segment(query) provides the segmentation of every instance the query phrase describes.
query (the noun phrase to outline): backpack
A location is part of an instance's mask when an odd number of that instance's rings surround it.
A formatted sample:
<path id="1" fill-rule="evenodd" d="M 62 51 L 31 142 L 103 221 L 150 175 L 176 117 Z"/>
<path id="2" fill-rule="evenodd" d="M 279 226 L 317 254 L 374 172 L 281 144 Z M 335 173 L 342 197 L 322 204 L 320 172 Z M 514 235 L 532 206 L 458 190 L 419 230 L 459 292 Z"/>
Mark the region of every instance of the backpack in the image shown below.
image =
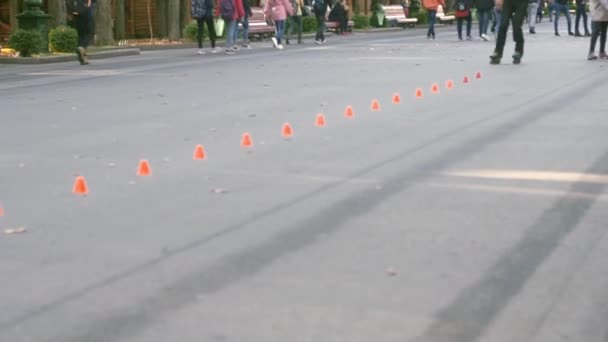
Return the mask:
<path id="1" fill-rule="evenodd" d="M 235 7 L 234 0 L 221 0 L 220 5 L 220 13 L 221 17 L 225 19 L 231 20 L 234 16 Z"/>
<path id="2" fill-rule="evenodd" d="M 88 9 L 86 5 L 85 0 L 74 0 L 68 2 L 69 6 L 69 10 L 73 13 L 78 15 L 82 15 L 86 13 Z"/>
<path id="3" fill-rule="evenodd" d="M 461 11 L 465 11 L 467 10 L 465 1 L 463 0 L 458 0 L 456 3 L 455 10 L 461 12 Z"/>
<path id="4" fill-rule="evenodd" d="M 314 0 L 313 5 L 313 12 L 316 14 L 323 14 L 325 11 L 325 1 L 323 0 Z"/>

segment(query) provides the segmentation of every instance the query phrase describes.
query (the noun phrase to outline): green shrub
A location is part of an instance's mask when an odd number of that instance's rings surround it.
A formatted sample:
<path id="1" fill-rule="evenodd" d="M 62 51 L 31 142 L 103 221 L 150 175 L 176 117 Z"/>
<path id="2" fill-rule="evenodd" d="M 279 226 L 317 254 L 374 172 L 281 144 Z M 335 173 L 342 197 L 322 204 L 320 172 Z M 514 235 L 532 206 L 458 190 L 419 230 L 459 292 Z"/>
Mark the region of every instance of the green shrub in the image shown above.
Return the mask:
<path id="1" fill-rule="evenodd" d="M 357 29 L 364 29 L 369 27 L 370 23 L 369 21 L 369 17 L 366 16 L 361 14 L 356 14 L 353 16 L 354 28 Z"/>
<path id="2" fill-rule="evenodd" d="M 382 13 L 381 17 L 383 17 L 384 18 L 383 23 L 384 24 L 380 25 L 378 20 L 378 16 L 375 11 L 371 16 L 370 19 L 370 26 L 378 28 L 381 27 L 388 27 L 388 22 Z"/>
<path id="3" fill-rule="evenodd" d="M 191 40 L 192 42 L 197 41 L 198 27 L 198 25 L 196 21 L 191 21 L 183 30 L 183 37 L 184 37 Z M 204 26 L 203 35 L 203 37 L 206 37 L 206 30 L 207 30 L 206 26 Z"/>
<path id="4" fill-rule="evenodd" d="M 429 23 L 428 22 L 428 13 L 424 10 L 420 10 L 416 15 L 416 17 L 418 20 L 417 24 L 421 24 L 421 25 Z"/>
<path id="5" fill-rule="evenodd" d="M 73 52 L 77 48 L 78 42 L 78 34 L 76 30 L 67 26 L 62 25 L 55 28 L 50 31 L 49 36 L 49 43 L 52 51 L 57 52 Z"/>
<path id="6" fill-rule="evenodd" d="M 12 34 L 9 39 L 9 46 L 14 49 L 18 51 L 22 57 L 29 57 L 34 54 L 38 54 L 42 43 L 42 39 L 38 31 L 28 30 L 19 29 Z"/>
<path id="7" fill-rule="evenodd" d="M 413 16 L 421 11 L 424 11 L 422 10 L 421 1 L 419 0 L 411 0 L 409 5 L 409 9 L 412 16 L 413 18 Z"/>
<path id="8" fill-rule="evenodd" d="M 303 23 L 303 32 L 315 32 L 317 29 L 317 21 L 315 17 L 313 16 L 305 16 L 307 17 L 302 17 Z"/>

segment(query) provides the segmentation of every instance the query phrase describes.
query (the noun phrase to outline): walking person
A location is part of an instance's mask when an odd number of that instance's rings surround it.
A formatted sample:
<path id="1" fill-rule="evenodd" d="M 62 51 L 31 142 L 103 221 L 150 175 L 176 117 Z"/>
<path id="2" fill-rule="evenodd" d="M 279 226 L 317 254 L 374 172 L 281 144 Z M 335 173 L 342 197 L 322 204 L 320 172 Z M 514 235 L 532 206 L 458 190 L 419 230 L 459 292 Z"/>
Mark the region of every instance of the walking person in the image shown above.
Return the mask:
<path id="1" fill-rule="evenodd" d="M 227 26 L 226 38 L 225 53 L 229 55 L 235 54 L 237 49 L 235 46 L 236 31 L 238 27 L 238 21 L 244 17 L 245 15 L 242 1 L 238 0 L 218 0 L 218 4 L 214 16 L 222 18 Z"/>
<path id="2" fill-rule="evenodd" d="M 212 53 L 217 53 L 216 44 L 216 35 L 213 14 L 213 0 L 191 0 L 191 12 L 192 18 L 196 20 L 198 28 L 197 32 L 198 50 L 199 48 L 198 54 L 201 55 L 205 54 L 203 47 L 203 41 L 204 25 L 206 25 L 209 38 L 211 43 Z"/>
<path id="3" fill-rule="evenodd" d="M 243 7 L 245 15 L 239 22 L 243 28 L 242 33 L 242 40 L 241 47 L 248 49 L 250 48 L 249 36 L 249 19 L 253 16 L 250 4 L 249 5 L 249 0 L 236 0 L 242 2 Z M 238 44 L 237 46 L 238 36 L 238 23 L 237 26 L 237 30 L 235 30 L 235 36 L 234 40 L 236 49 L 238 50 Z"/>
<path id="4" fill-rule="evenodd" d="M 472 40 L 471 34 L 472 24 L 471 4 L 471 0 L 457 0 L 455 3 L 455 10 L 456 10 L 455 14 L 457 21 L 457 27 L 458 39 L 462 41 L 463 40 L 462 35 L 463 23 L 466 19 L 467 24 L 466 29 L 466 40 Z"/>
<path id="5" fill-rule="evenodd" d="M 434 26 L 435 28 L 437 9 L 440 4 L 445 9 L 445 0 L 422 0 L 422 6 L 426 9 L 428 17 L 428 24 L 427 39 L 435 40 L 435 31 Z"/>
<path id="6" fill-rule="evenodd" d="M 568 35 L 575 36 L 571 29 L 571 18 L 569 10 L 569 0 L 555 0 L 551 3 L 555 12 L 554 28 L 555 32 L 555 36 L 560 36 L 558 28 L 559 19 L 560 17 L 560 13 L 564 14 L 567 20 L 568 30 Z"/>
<path id="7" fill-rule="evenodd" d="M 529 0 L 528 5 L 527 12 L 527 16 L 529 31 L 530 34 L 536 34 L 535 29 L 535 25 L 537 20 L 537 16 L 539 5 L 539 0 Z"/>
<path id="8" fill-rule="evenodd" d="M 485 41 L 489 41 L 487 34 L 490 18 L 490 14 L 494 7 L 494 0 L 476 0 L 476 6 L 478 15 L 479 25 L 479 34 L 481 39 Z"/>
<path id="9" fill-rule="evenodd" d="M 317 30 L 315 38 L 315 44 L 320 45 L 326 42 L 325 38 L 324 33 L 326 29 L 325 23 L 325 19 L 327 11 L 328 4 L 327 4 L 326 0 L 314 0 L 313 5 L 313 11 L 315 15 L 317 23 Z"/>
<path id="10" fill-rule="evenodd" d="M 503 56 L 504 46 L 506 42 L 506 37 L 510 23 L 512 22 L 513 30 L 513 38 L 516 44 L 513 56 L 513 63 L 518 64 L 520 63 L 524 53 L 524 38 L 522 28 L 524 18 L 526 14 L 528 2 L 527 0 L 501 0 L 497 0 L 497 3 L 501 3 L 502 11 L 502 17 L 498 32 L 495 49 L 492 55 L 490 56 L 491 64 L 499 64 Z"/>
<path id="11" fill-rule="evenodd" d="M 536 23 L 541 23 L 543 18 L 544 10 L 545 6 L 545 2 L 544 0 L 540 0 L 539 3 L 536 16 Z"/>
<path id="12" fill-rule="evenodd" d="M 293 9 L 290 0 L 267 0 L 264 7 L 264 14 L 273 20 L 275 25 L 275 37 L 271 37 L 274 47 L 278 49 L 283 49 L 282 40 L 285 28 L 285 22 L 287 17 L 293 15 Z"/>
<path id="13" fill-rule="evenodd" d="M 289 46 L 291 37 L 293 37 L 294 31 L 297 35 L 297 44 L 302 44 L 303 20 L 302 20 L 304 4 L 303 0 L 293 0 L 292 5 L 294 8 L 294 15 L 290 17 L 290 23 L 289 28 L 287 33 L 286 42 Z"/>
<path id="14" fill-rule="evenodd" d="M 608 59 L 608 55 L 606 53 L 606 43 L 608 27 L 608 0 L 591 0 L 590 5 L 592 21 L 592 33 L 590 45 L 590 50 L 588 56 L 588 60 L 597 60 L 598 58 L 595 54 L 595 47 L 599 36 L 600 38 L 599 58 L 603 59 Z"/>
<path id="15" fill-rule="evenodd" d="M 81 65 L 89 65 L 88 55 L 86 50 L 90 44 L 91 38 L 91 20 L 92 16 L 91 12 L 92 0 L 70 0 L 69 4 L 71 8 L 71 13 L 73 17 L 74 24 L 78 34 L 78 45 L 76 52 L 79 61 Z"/>
<path id="16" fill-rule="evenodd" d="M 588 0 L 575 0 L 576 7 L 575 28 L 575 37 L 582 37 L 579 28 L 580 20 L 582 16 L 583 21 L 585 36 L 589 37 L 591 35 L 589 32 L 587 23 L 588 23 L 587 13 L 587 8 Z"/>

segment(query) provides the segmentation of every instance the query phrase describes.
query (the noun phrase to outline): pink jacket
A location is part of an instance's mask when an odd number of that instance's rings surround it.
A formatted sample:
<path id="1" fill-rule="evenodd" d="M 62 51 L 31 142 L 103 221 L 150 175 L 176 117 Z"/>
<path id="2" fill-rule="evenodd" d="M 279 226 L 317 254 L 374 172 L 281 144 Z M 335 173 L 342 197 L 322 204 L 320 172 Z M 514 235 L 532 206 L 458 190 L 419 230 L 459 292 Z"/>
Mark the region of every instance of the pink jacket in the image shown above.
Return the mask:
<path id="1" fill-rule="evenodd" d="M 273 21 L 281 21 L 286 19 L 289 14 L 289 16 L 293 15 L 293 6 L 289 0 L 267 0 L 264 7 L 264 14 L 268 17 L 272 18 Z"/>

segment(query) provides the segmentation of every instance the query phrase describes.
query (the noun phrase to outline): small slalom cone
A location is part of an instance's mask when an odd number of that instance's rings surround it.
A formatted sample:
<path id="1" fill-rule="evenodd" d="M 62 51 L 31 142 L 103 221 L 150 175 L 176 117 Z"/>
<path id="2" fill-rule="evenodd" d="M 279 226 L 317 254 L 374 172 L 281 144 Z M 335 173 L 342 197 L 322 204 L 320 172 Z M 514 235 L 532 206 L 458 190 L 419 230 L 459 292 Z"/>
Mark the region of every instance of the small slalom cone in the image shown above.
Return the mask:
<path id="1" fill-rule="evenodd" d="M 392 103 L 395 104 L 400 104 L 401 102 L 401 98 L 399 94 L 397 93 L 393 94 L 393 96 Z"/>
<path id="2" fill-rule="evenodd" d="M 421 88 L 417 88 L 415 93 L 415 97 L 418 99 L 424 98 L 423 97 L 423 92 Z"/>
<path id="3" fill-rule="evenodd" d="M 350 105 L 345 108 L 344 115 L 347 118 L 353 118 L 354 116 L 354 112 L 352 106 L 351 107 Z"/>
<path id="4" fill-rule="evenodd" d="M 468 84 L 470 81 L 468 76 L 465 76 L 463 80 L 464 85 L 465 84 Z"/>
<path id="5" fill-rule="evenodd" d="M 281 133 L 283 138 L 288 139 L 293 137 L 293 130 L 292 126 L 288 123 L 284 123 L 282 128 L 282 132 Z"/>
<path id="6" fill-rule="evenodd" d="M 434 94 L 438 94 L 439 92 L 439 85 L 437 83 L 433 83 L 435 84 L 432 84 L 431 88 L 431 92 Z"/>
<path id="7" fill-rule="evenodd" d="M 481 72 L 478 71 L 476 74 L 475 78 L 478 80 L 482 79 L 482 75 Z"/>
<path id="8" fill-rule="evenodd" d="M 450 90 L 454 88 L 454 82 L 451 80 L 447 80 L 446 83 L 446 89 Z"/>
<path id="9" fill-rule="evenodd" d="M 150 176 L 151 174 L 151 168 L 149 162 L 146 160 L 141 160 L 139 163 L 137 173 L 138 176 Z"/>
<path id="10" fill-rule="evenodd" d="M 324 115 L 322 114 L 317 114 L 315 123 L 317 127 L 322 127 L 326 126 L 326 120 Z"/>
<path id="11" fill-rule="evenodd" d="M 373 99 L 371 105 L 371 110 L 375 112 L 380 111 L 380 105 L 378 100 L 377 99 Z"/>
<path id="12" fill-rule="evenodd" d="M 0 217 L 3 217 L 4 215 L 4 210 L 2 206 L 0 204 Z"/>
<path id="13" fill-rule="evenodd" d="M 241 140 L 241 147 L 245 148 L 249 148 L 253 147 L 253 141 L 250 134 L 246 132 L 244 133 L 243 134 Z"/>
<path id="14" fill-rule="evenodd" d="M 82 176 L 78 176 L 75 180 L 73 187 L 73 191 L 72 192 L 77 195 L 87 195 L 88 193 L 88 186 L 86 181 L 84 177 Z"/>
<path id="15" fill-rule="evenodd" d="M 196 160 L 205 160 L 206 158 L 206 152 L 203 146 L 199 144 L 200 145 L 196 145 L 193 155 L 193 159 Z"/>

